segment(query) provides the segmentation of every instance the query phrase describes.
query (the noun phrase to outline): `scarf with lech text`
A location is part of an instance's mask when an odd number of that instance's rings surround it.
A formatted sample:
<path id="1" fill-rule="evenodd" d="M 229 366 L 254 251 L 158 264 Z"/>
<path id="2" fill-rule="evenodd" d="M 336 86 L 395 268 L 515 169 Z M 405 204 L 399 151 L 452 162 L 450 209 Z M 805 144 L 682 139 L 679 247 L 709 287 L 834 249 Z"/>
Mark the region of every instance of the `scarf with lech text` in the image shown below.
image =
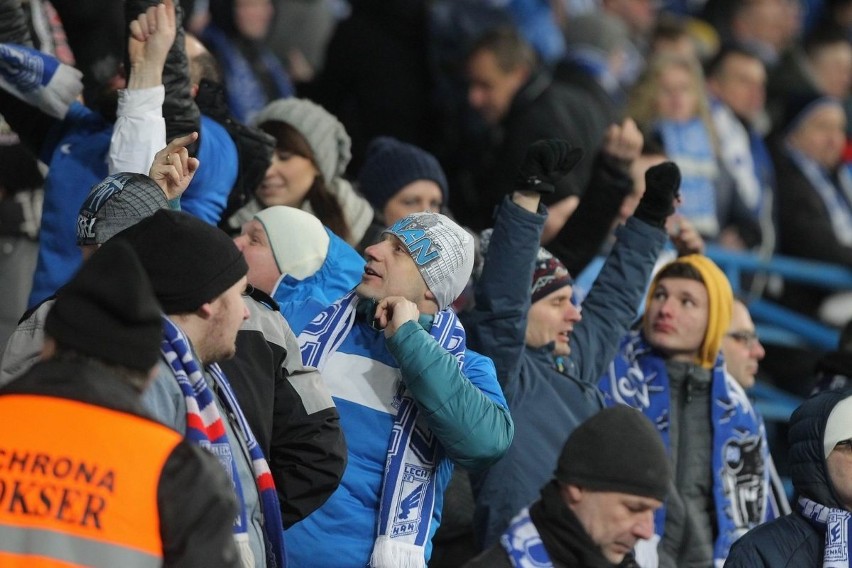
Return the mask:
<path id="1" fill-rule="evenodd" d="M 375 568 L 425 568 L 425 548 L 429 537 L 435 501 L 436 471 L 444 452 L 434 434 L 417 421 L 419 412 L 414 400 L 404 387 L 403 382 L 392 404 L 397 408 L 389 444 L 381 495 L 376 539 L 369 565 Z M 355 322 L 358 297 L 351 292 L 319 314 L 307 325 L 298 337 L 304 364 L 315 367 L 321 371 L 346 338 Z M 429 333 L 441 346 L 454 356 L 461 368 L 465 350 L 465 332 L 453 311 L 446 309 L 436 314 Z M 413 518 L 412 510 L 419 511 L 419 518 Z"/>
<path id="2" fill-rule="evenodd" d="M 717 515 L 718 535 L 714 547 L 714 562 L 721 566 L 733 542 L 749 530 L 764 522 L 782 516 L 785 505 L 778 502 L 771 486 L 772 468 L 762 424 L 743 391 L 725 372 L 722 358 L 718 357 L 712 372 L 711 399 L 712 438 L 713 494 Z M 607 405 L 624 404 L 642 411 L 656 426 L 667 448 L 670 448 L 670 400 L 669 381 L 665 363 L 644 340 L 640 331 L 634 331 L 625 338 L 616 357 L 598 386 L 603 391 Z M 655 513 L 655 534 L 662 538 L 665 523 L 665 505 Z"/>
<path id="3" fill-rule="evenodd" d="M 847 511 L 824 506 L 804 497 L 800 497 L 798 501 L 798 507 L 800 514 L 819 530 L 825 533 L 823 563 L 823 568 L 850 568 L 852 564 L 852 543 L 849 539 L 850 533 L 850 522 L 852 515 Z"/>
<path id="4" fill-rule="evenodd" d="M 240 508 L 233 527 L 234 537 L 240 550 L 244 565 L 253 557 L 249 544 L 247 515 L 243 489 L 224 423 L 211 391 L 182 331 L 168 317 L 163 316 L 164 337 L 161 343 L 161 353 L 172 370 L 185 399 L 187 410 L 186 439 L 208 450 L 217 457 L 232 481 Z M 258 489 L 263 517 L 263 527 L 266 539 L 266 565 L 270 567 L 285 567 L 283 528 L 279 503 L 273 479 L 267 462 L 243 414 L 227 379 L 217 364 L 207 366 L 219 390 L 219 400 L 226 413 L 234 417 L 236 432 L 242 434 L 248 450 Z M 254 566 L 253 560 L 249 566 Z"/>

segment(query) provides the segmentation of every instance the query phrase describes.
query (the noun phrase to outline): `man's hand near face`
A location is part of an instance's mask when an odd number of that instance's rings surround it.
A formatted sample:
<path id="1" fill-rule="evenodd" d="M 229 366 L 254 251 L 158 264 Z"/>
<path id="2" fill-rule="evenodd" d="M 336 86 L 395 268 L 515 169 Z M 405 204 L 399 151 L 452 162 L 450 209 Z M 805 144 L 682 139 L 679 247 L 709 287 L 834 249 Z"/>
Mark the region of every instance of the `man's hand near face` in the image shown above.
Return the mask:
<path id="1" fill-rule="evenodd" d="M 402 325 L 409 321 L 413 321 L 417 322 L 420 313 L 415 303 L 399 296 L 391 296 L 380 301 L 376 307 L 375 316 L 375 326 L 384 330 L 385 337 L 389 339 L 395 334 Z"/>

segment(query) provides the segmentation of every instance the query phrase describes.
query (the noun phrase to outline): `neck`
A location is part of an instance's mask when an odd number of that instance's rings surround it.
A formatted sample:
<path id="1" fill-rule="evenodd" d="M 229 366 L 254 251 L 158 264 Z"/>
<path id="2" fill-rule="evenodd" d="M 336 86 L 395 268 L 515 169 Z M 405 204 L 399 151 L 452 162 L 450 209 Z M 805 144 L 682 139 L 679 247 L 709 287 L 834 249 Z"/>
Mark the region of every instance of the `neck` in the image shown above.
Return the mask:
<path id="1" fill-rule="evenodd" d="M 168 314 L 168 316 L 183 332 L 189 340 L 190 347 L 198 359 L 199 365 L 203 367 L 207 364 L 207 356 L 204 347 L 204 341 L 208 332 L 204 326 L 204 320 L 193 313 L 189 314 Z"/>

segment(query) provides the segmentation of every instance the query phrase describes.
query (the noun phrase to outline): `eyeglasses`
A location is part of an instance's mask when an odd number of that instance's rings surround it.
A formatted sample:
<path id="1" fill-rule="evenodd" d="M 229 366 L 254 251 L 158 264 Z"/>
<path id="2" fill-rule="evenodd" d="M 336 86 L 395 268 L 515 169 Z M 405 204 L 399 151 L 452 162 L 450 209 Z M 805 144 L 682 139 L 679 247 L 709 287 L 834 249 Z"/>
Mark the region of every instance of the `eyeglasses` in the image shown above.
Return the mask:
<path id="1" fill-rule="evenodd" d="M 749 349 L 753 348 L 759 341 L 759 337 L 755 332 L 743 331 L 739 331 L 737 332 L 731 332 L 726 334 L 726 336 L 731 338 Z"/>
<path id="2" fill-rule="evenodd" d="M 838 448 L 843 450 L 848 451 L 852 450 L 852 439 L 846 439 L 848 440 L 843 440 L 836 443 L 835 448 L 835 449 L 839 449 Z"/>

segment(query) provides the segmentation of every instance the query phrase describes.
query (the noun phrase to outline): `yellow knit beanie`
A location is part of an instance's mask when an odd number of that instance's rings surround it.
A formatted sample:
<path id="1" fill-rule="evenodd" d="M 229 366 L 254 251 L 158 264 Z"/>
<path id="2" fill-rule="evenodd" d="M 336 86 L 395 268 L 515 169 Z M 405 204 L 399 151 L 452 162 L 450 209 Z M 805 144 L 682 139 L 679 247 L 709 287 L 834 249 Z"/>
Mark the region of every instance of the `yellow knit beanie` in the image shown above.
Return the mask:
<path id="1" fill-rule="evenodd" d="M 703 255 L 693 254 L 681 257 L 662 268 L 657 274 L 661 274 L 670 266 L 674 264 L 688 264 L 698 271 L 708 292 L 708 322 L 703 341 L 699 349 L 696 362 L 705 368 L 711 369 L 714 365 L 720 349 L 722 339 L 729 328 L 732 316 L 733 294 L 729 281 L 725 275 L 713 261 Z M 645 312 L 647 312 L 659 278 L 655 276 L 651 283 L 645 306 Z"/>

